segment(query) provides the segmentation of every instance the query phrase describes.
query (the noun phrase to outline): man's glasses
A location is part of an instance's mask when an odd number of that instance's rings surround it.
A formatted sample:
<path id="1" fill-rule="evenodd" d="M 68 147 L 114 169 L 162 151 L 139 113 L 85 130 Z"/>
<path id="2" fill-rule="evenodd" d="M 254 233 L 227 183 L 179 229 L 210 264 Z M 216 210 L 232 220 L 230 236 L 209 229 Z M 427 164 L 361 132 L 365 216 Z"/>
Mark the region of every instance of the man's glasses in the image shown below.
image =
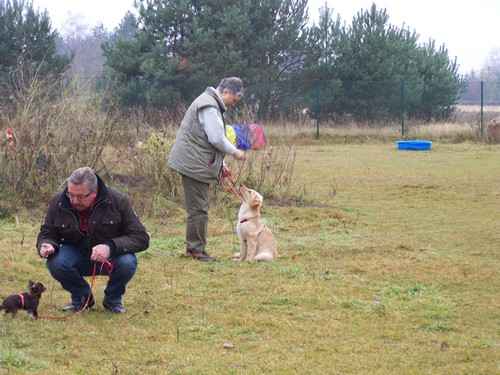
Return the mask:
<path id="1" fill-rule="evenodd" d="M 66 191 L 66 196 L 70 199 L 75 199 L 80 201 L 84 200 L 90 196 L 90 194 L 94 191 L 90 191 L 88 194 L 84 195 L 74 195 L 68 191 L 67 193 Z"/>

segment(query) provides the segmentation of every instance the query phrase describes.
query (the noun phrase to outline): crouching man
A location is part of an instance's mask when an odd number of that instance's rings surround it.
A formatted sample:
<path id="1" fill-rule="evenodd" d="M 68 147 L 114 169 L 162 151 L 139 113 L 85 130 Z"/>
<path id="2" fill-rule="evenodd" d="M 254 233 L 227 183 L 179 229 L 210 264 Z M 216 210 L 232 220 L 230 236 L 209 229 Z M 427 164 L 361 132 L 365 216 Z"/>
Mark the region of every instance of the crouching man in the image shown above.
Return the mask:
<path id="1" fill-rule="evenodd" d="M 127 283 L 134 277 L 137 267 L 137 259 L 135 253 L 146 250 L 149 246 L 149 235 L 133 209 L 127 197 L 119 191 L 106 185 L 98 175 L 89 167 L 83 167 L 75 170 L 67 180 L 67 186 L 64 190 L 53 195 L 50 200 L 48 210 L 37 239 L 37 249 L 40 256 L 47 259 L 46 266 L 51 274 L 71 296 L 71 304 L 63 308 L 63 311 L 78 311 L 92 307 L 95 303 L 90 286 L 83 276 L 92 276 L 95 263 L 97 274 L 109 275 L 109 280 L 104 292 L 103 307 L 114 313 L 125 313 L 126 311 L 122 304 L 122 297 L 125 293 Z"/>

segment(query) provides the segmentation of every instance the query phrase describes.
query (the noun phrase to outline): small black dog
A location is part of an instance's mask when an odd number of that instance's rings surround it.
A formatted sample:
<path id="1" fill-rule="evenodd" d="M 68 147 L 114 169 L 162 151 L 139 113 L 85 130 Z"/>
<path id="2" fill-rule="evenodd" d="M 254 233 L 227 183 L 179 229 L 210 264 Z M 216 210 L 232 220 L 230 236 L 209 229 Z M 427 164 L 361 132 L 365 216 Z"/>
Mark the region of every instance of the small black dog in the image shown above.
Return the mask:
<path id="1" fill-rule="evenodd" d="M 46 290 L 45 286 L 41 283 L 30 280 L 28 286 L 28 293 L 23 293 L 16 295 L 12 295 L 5 298 L 0 308 L 0 309 L 5 311 L 4 315 L 11 313 L 13 318 L 17 314 L 18 310 L 27 310 L 30 317 L 38 318 L 38 314 L 37 309 L 40 301 L 41 295 Z"/>

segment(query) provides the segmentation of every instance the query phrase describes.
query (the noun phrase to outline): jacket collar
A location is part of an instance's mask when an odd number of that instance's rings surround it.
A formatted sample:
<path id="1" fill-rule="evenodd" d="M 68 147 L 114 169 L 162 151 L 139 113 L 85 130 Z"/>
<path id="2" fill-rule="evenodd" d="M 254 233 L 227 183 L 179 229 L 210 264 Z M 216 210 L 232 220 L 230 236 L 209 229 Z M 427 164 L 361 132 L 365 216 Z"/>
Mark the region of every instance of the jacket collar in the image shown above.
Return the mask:
<path id="1" fill-rule="evenodd" d="M 220 109 L 223 114 L 227 109 L 226 105 L 223 102 L 218 91 L 212 87 L 206 87 L 208 88 L 204 91 L 206 92 L 210 95 L 215 98 L 218 103 Z"/>

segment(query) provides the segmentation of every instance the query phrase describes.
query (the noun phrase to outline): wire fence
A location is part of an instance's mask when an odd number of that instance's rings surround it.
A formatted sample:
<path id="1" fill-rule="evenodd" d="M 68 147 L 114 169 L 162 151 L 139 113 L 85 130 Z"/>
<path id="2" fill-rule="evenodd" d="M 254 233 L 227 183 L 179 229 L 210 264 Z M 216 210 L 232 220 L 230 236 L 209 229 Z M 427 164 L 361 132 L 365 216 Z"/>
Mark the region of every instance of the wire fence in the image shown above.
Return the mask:
<path id="1" fill-rule="evenodd" d="M 407 135 L 408 125 L 416 123 L 432 123 L 467 124 L 477 127 L 479 134 L 483 135 L 487 122 L 491 119 L 500 115 L 500 82 L 484 81 L 465 82 L 462 90 L 458 90 L 454 87 L 439 85 L 432 86 L 421 82 L 399 81 L 378 81 L 284 80 L 282 81 L 245 81 L 245 95 L 239 108 L 250 108 L 257 121 L 274 121 L 280 118 L 290 122 L 297 122 L 306 117 L 315 121 L 319 132 L 319 128 L 344 124 L 355 124 L 359 126 L 368 127 L 399 124 L 402 136 Z M 163 96 L 157 98 L 157 104 L 167 107 L 180 97 L 188 104 L 207 86 L 216 86 L 217 82 L 212 82 L 189 80 L 166 80 L 153 82 L 143 79 L 137 79 L 126 84 L 134 89 L 128 99 L 130 103 L 142 104 L 151 99 L 151 91 L 162 92 Z M 456 91 L 462 91 L 460 97 L 456 97 Z"/>

